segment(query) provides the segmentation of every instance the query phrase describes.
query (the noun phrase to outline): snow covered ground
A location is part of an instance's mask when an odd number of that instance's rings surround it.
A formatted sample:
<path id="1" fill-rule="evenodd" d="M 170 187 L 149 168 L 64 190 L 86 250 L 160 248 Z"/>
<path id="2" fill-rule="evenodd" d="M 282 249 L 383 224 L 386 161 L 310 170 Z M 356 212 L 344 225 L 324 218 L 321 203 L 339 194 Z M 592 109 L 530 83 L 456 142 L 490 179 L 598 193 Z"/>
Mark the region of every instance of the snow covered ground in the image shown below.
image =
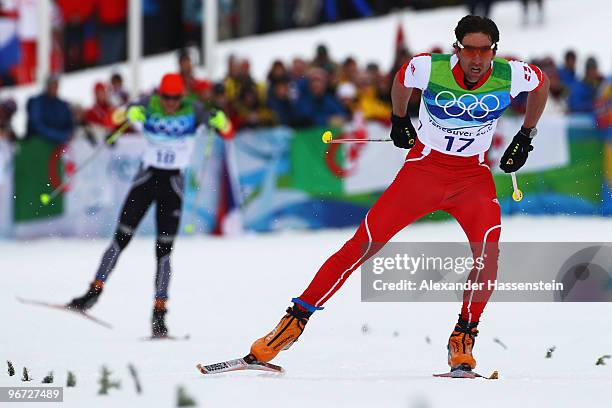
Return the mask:
<path id="1" fill-rule="evenodd" d="M 75 372 L 79 386 L 65 390 L 64 407 L 175 407 L 177 385 L 183 385 L 202 407 L 447 407 L 452 405 L 510 407 L 609 407 L 612 366 L 595 366 L 596 358 L 612 352 L 609 304 L 530 304 L 504 303 L 490 304 L 483 317 L 476 349 L 480 372 L 487 375 L 494 369 L 500 370 L 500 381 L 436 379 L 430 374 L 446 370 L 445 345 L 460 305 L 451 303 L 360 303 L 360 276 L 356 272 L 340 292 L 313 317 L 300 341 L 274 361 L 287 369 L 285 376 L 242 372 L 203 377 L 195 369 L 196 362 L 215 362 L 244 355 L 252 341 L 274 327 L 292 297 L 299 294 L 321 263 L 351 235 L 351 230 L 316 232 L 299 232 L 226 238 L 179 238 L 173 260 L 175 273 L 171 284 L 168 323 L 174 335 L 191 334 L 190 341 L 145 342 L 138 339 L 148 334 L 154 270 L 153 242 L 146 238 L 135 239 L 120 260 L 93 314 L 116 325 L 112 331 L 65 312 L 18 304 L 16 296 L 64 302 L 83 291 L 90 280 L 107 241 L 43 240 L 28 242 L 0 242 L 0 306 L 3 330 L 0 336 L 0 362 L 11 360 L 18 372 L 16 377 L 7 377 L 5 367 L 0 368 L 0 386 L 19 386 L 22 366 L 27 366 L 37 386 L 48 371 L 54 370 L 57 384 L 65 385 L 67 369 Z M 502 236 L 503 241 L 612 241 L 612 220 L 606 218 L 505 218 Z M 397 236 L 395 241 L 463 241 L 463 234 L 455 222 L 412 225 Z M 122 389 L 103 397 L 97 395 L 99 370 L 104 363 L 122 383 Z M 139 370 L 145 393 L 136 395 L 126 364 L 133 363 Z M 544 359 L 547 347 L 557 346 L 552 359 Z M 508 347 L 506 351 L 492 340 L 499 337 Z M 371 328 L 367 334 L 361 333 L 364 323 Z"/>

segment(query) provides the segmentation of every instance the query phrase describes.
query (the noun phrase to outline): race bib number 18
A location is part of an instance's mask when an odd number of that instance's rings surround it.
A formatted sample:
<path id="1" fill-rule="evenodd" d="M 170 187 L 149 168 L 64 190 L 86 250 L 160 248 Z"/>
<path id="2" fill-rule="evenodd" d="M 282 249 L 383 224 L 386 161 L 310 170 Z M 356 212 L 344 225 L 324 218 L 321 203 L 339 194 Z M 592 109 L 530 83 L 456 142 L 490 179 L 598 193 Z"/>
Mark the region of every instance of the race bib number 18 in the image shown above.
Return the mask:
<path id="1" fill-rule="evenodd" d="M 157 150 L 156 155 L 157 159 L 157 163 L 161 165 L 166 165 L 166 166 L 175 164 L 174 163 L 176 158 L 175 152 L 171 150 Z"/>

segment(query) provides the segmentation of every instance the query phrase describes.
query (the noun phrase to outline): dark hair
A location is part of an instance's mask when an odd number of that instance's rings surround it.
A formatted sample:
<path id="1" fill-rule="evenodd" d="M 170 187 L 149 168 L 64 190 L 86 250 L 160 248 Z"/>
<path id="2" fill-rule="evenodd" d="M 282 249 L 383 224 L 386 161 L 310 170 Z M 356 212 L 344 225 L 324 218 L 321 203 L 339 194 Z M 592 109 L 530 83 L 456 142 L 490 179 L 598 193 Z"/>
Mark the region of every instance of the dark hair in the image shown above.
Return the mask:
<path id="1" fill-rule="evenodd" d="M 123 78 L 120 73 L 114 72 L 111 76 L 110 80 L 111 82 L 115 81 L 119 81 L 123 82 Z"/>
<path id="2" fill-rule="evenodd" d="M 571 50 L 567 50 L 564 56 L 564 60 L 565 59 L 571 58 L 576 59 L 576 55 L 575 51 Z"/>
<path id="3" fill-rule="evenodd" d="M 465 36 L 466 35 L 472 33 L 483 33 L 489 36 L 493 44 L 499 42 L 499 31 L 495 23 L 491 19 L 474 15 L 467 15 L 459 21 L 455 29 L 455 33 L 457 41 L 462 42 Z"/>
<path id="4" fill-rule="evenodd" d="M 585 65 L 586 69 L 596 69 L 598 68 L 598 64 L 596 59 L 592 56 L 591 56 L 587 58 L 586 63 Z"/>
<path id="5" fill-rule="evenodd" d="M 191 60 L 191 57 L 188 49 L 184 48 L 183 48 L 178 51 L 177 55 L 179 63 L 180 63 L 186 60 Z"/>

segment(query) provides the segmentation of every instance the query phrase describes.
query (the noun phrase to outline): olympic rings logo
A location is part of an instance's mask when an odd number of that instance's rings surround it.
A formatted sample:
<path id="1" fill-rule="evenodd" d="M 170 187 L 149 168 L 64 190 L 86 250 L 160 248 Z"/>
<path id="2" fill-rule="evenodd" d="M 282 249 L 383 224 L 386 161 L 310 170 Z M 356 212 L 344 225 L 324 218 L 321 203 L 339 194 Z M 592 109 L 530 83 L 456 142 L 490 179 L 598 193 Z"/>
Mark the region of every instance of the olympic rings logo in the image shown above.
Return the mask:
<path id="1" fill-rule="evenodd" d="M 162 133 L 174 135 L 181 135 L 186 133 L 190 130 L 191 126 L 189 118 L 185 116 L 173 117 L 164 117 L 158 114 L 152 114 L 147 122 L 151 126 L 155 133 Z"/>
<path id="2" fill-rule="evenodd" d="M 438 107 L 442 108 L 447 115 L 451 117 L 459 117 L 467 113 L 472 119 L 483 119 L 490 113 L 497 110 L 502 105 L 498 97 L 492 94 L 487 94 L 480 99 L 476 96 L 472 94 L 464 94 L 457 98 L 451 91 L 440 91 L 435 98 L 435 102 Z M 448 94 L 452 99 L 445 101 L 442 105 L 439 99 L 443 94 Z M 486 102 L 489 97 L 496 103 L 495 107 L 489 106 Z M 483 112 L 482 114 L 476 114 L 477 110 Z M 453 109 L 456 113 L 452 113 Z"/>

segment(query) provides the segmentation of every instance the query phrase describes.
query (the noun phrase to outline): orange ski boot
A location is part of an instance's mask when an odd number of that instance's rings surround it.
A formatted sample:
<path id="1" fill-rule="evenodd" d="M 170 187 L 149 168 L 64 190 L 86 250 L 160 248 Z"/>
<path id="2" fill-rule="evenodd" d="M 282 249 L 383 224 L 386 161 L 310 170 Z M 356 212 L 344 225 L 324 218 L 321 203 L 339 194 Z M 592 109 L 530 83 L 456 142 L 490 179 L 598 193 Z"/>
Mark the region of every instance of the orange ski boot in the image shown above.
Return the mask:
<path id="1" fill-rule="evenodd" d="M 477 326 L 478 322 L 468 322 L 460 317 L 448 341 L 448 363 L 452 371 L 456 370 L 471 371 L 476 367 L 476 362 L 472 354 L 472 351 L 475 344 L 475 338 L 478 334 Z"/>
<path id="2" fill-rule="evenodd" d="M 255 341 L 251 347 L 250 352 L 259 362 L 270 362 L 280 351 L 288 349 L 299 337 L 302 333 L 312 313 L 312 312 L 301 309 L 296 303 L 294 306 L 287 309 L 285 315 L 273 330 L 265 336 Z"/>

